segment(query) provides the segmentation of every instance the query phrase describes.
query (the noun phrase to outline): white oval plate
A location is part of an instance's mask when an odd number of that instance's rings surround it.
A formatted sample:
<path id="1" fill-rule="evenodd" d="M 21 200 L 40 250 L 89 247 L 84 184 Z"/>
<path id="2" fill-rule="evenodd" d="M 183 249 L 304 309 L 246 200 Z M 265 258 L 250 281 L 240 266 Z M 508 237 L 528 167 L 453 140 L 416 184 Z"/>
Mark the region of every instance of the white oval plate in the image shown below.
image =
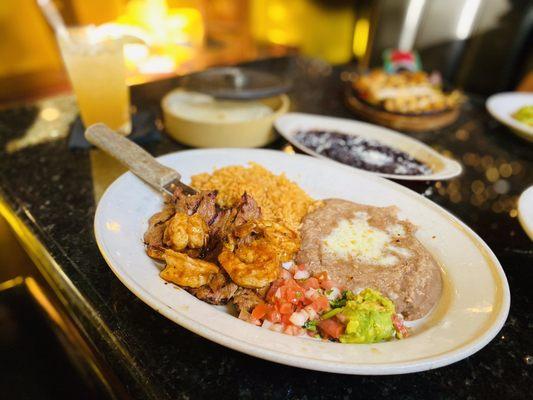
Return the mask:
<path id="1" fill-rule="evenodd" d="M 511 115 L 524 106 L 533 105 L 533 93 L 511 92 L 506 92 L 493 95 L 488 98 L 486 104 L 487 109 L 492 116 L 501 123 L 505 125 L 520 137 L 533 142 L 533 128 L 516 120 Z"/>
<path id="2" fill-rule="evenodd" d="M 529 186 L 520 196 L 518 202 L 518 214 L 519 220 L 524 230 L 529 237 L 533 240 L 533 186 Z"/>
<path id="3" fill-rule="evenodd" d="M 164 316 L 197 334 L 230 348 L 267 360 L 303 368 L 340 373 L 377 375 L 406 373 L 437 368 L 465 358 L 483 347 L 498 333 L 507 316 L 510 300 L 508 285 L 500 264 L 491 251 L 473 231 L 440 207 L 412 191 L 390 181 L 347 167 L 302 155 L 289 155 L 278 151 L 241 149 L 213 149 L 184 151 L 160 157 L 162 163 L 179 171 L 186 183 L 192 175 L 228 165 L 246 165 L 250 160 L 261 164 L 277 174 L 283 173 L 316 199 L 335 197 L 378 206 L 398 205 L 402 218 L 407 218 L 420 227 L 417 236 L 443 268 L 444 294 L 438 306 L 429 316 L 415 324 L 413 335 L 405 340 L 363 345 L 333 343 L 289 336 L 258 327 L 240 320 L 215 307 L 201 301 L 174 285 L 165 283 L 159 276 L 159 266 L 145 254 L 142 238 L 149 217 L 162 208 L 162 197 L 129 172 L 121 176 L 107 189 L 98 206 L 95 218 L 95 234 L 100 251 L 115 274 L 135 295 Z"/>
<path id="4" fill-rule="evenodd" d="M 349 135 L 355 135 L 365 138 L 378 141 L 393 148 L 403 151 L 431 167 L 434 172 L 428 175 L 405 175 L 389 174 L 367 171 L 365 172 L 396 180 L 423 181 L 448 180 L 462 174 L 462 167 L 459 162 L 443 156 L 425 144 L 408 136 L 387 128 L 359 121 L 301 113 L 289 113 L 277 118 L 274 124 L 277 131 L 289 142 L 307 154 L 340 164 L 346 165 L 315 152 L 295 139 L 295 134 L 301 130 L 305 131 L 317 129 L 340 132 Z"/>

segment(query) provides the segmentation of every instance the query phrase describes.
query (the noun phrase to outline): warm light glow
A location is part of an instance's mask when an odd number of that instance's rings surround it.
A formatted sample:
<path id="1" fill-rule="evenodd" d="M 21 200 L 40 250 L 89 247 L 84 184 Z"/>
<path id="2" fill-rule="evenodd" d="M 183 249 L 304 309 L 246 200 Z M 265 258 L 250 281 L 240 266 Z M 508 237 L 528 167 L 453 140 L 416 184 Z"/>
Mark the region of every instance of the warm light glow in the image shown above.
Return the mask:
<path id="1" fill-rule="evenodd" d="M 147 60 L 138 66 L 139 72 L 146 74 L 169 73 L 173 72 L 176 68 L 176 64 L 171 56 L 165 55 L 158 56 L 152 56 Z"/>
<path id="2" fill-rule="evenodd" d="M 34 278 L 30 277 L 24 279 L 29 291 L 33 297 L 37 302 L 44 310 L 51 319 L 59 326 L 65 328 L 63 320 L 56 309 L 50 302 L 40 287 L 37 283 Z"/>
<path id="3" fill-rule="evenodd" d="M 105 24 L 99 25 L 97 29 L 98 35 L 100 37 L 106 37 L 111 38 L 117 40 L 121 40 L 125 43 L 133 43 L 146 44 L 150 45 L 153 41 L 151 36 L 143 29 L 132 25 L 115 23 L 116 22 L 111 22 Z"/>
<path id="4" fill-rule="evenodd" d="M 201 13 L 197 10 L 193 8 L 178 8 L 174 9 L 169 9 L 165 22 L 165 42 L 187 45 L 200 46 L 202 45 L 205 36 L 203 21 Z"/>
<path id="5" fill-rule="evenodd" d="M 115 221 L 110 221 L 106 222 L 106 227 L 109 231 L 116 232 L 116 233 L 120 232 L 121 227 L 119 223 Z"/>
<path id="6" fill-rule="evenodd" d="M 143 61 L 147 59 L 150 53 L 148 46 L 140 44 L 125 44 L 124 47 L 124 55 L 126 62 L 128 66 L 132 65 L 136 65 Z"/>
<path id="7" fill-rule="evenodd" d="M 273 28 L 268 31 L 267 35 L 270 42 L 282 45 L 285 45 L 290 44 L 290 38 L 286 33 L 284 29 L 277 29 Z"/>
<path id="8" fill-rule="evenodd" d="M 112 37 L 121 37 L 125 44 L 124 53 L 128 69 L 144 74 L 165 74 L 174 72 L 180 64 L 192 57 L 195 49 L 203 44 L 205 34 L 203 21 L 201 12 L 195 8 L 183 7 L 169 8 L 166 0 L 132 0 L 127 3 L 124 14 L 118 17 L 115 22 L 100 26 L 99 30 Z"/>
<path id="9" fill-rule="evenodd" d="M 368 43 L 369 35 L 369 29 L 370 27 L 369 20 L 365 18 L 362 18 L 357 20 L 354 31 L 353 48 L 353 52 L 356 57 L 360 58 L 365 55 Z"/>
<path id="10" fill-rule="evenodd" d="M 46 121 L 53 121 L 57 119 L 60 115 L 60 113 L 58 109 L 53 107 L 46 107 L 48 108 L 43 108 L 40 113 L 40 117 Z"/>
<path id="11" fill-rule="evenodd" d="M 475 313 L 489 313 L 493 312 L 493 308 L 492 305 L 484 305 L 486 306 L 474 307 L 470 307 L 466 309 L 468 312 Z"/>
<path id="12" fill-rule="evenodd" d="M 296 154 L 294 149 L 291 144 L 290 146 L 289 144 L 285 146 L 282 150 L 284 153 L 289 154 Z"/>
<path id="13" fill-rule="evenodd" d="M 463 8 L 460 15 L 456 29 L 456 35 L 458 39 L 463 40 L 469 37 L 471 33 L 475 19 L 481 4 L 481 0 L 465 0 Z"/>
<path id="14" fill-rule="evenodd" d="M 280 4 L 272 4 L 268 9 L 268 16 L 270 20 L 277 22 L 282 22 L 288 18 L 288 14 L 286 9 L 284 5 Z"/>
<path id="15" fill-rule="evenodd" d="M 305 13 L 308 8 L 307 0 L 291 0 L 290 2 L 283 0 L 255 0 L 251 2 L 251 27 L 257 37 L 262 40 L 281 45 L 294 46 L 300 46 L 302 39 L 302 35 L 300 19 L 304 17 Z"/>

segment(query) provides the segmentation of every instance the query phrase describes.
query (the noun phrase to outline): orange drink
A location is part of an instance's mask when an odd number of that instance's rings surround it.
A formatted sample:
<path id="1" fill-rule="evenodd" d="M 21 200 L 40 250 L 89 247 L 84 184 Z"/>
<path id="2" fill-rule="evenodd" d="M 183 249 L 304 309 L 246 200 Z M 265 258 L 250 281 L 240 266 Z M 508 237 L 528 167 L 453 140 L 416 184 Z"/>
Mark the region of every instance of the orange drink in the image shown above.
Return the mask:
<path id="1" fill-rule="evenodd" d="M 129 89 L 126 84 L 126 69 L 123 54 L 123 43 L 119 40 L 107 38 L 99 35 L 96 27 L 91 26 L 87 27 L 69 29 L 69 36 L 58 36 L 59 47 L 72 85 L 75 93 L 82 120 L 86 127 L 94 123 L 103 122 L 113 129 L 125 135 L 130 133 L 131 127 Z"/>

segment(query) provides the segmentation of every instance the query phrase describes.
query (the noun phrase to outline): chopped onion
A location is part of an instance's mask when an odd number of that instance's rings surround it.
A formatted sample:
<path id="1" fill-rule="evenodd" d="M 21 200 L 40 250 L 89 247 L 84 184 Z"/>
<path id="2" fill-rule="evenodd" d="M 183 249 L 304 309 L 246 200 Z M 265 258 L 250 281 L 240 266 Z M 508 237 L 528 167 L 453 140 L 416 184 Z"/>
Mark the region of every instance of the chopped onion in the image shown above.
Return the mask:
<path id="1" fill-rule="evenodd" d="M 282 324 L 279 324 L 277 323 L 270 326 L 269 330 L 271 330 L 277 332 L 283 332 L 284 328 Z"/>
<path id="2" fill-rule="evenodd" d="M 269 321 L 266 319 L 265 319 L 262 324 L 261 327 L 264 328 L 268 329 L 272 327 L 273 323 Z"/>
<path id="3" fill-rule="evenodd" d="M 341 313 L 336 314 L 335 316 L 339 322 L 344 323 L 342 324 L 347 324 L 348 320 L 348 318 Z"/>
<path id="4" fill-rule="evenodd" d="M 312 320 L 316 319 L 318 316 L 318 314 L 311 305 L 309 305 L 304 308 L 305 312 L 309 315 L 309 319 Z"/>
<path id="5" fill-rule="evenodd" d="M 289 280 L 289 279 L 293 278 L 293 276 L 291 272 L 287 270 L 283 269 L 282 271 L 281 278 L 285 280 Z"/>
<path id="6" fill-rule="evenodd" d="M 326 291 L 326 295 L 328 299 L 328 300 L 332 301 L 337 299 L 341 297 L 341 293 L 339 289 L 337 287 L 333 287 L 328 291 Z"/>
<path id="7" fill-rule="evenodd" d="M 294 263 L 292 260 L 290 261 L 284 262 L 283 261 L 282 266 L 285 270 L 289 270 L 293 268 L 295 264 Z"/>
<path id="8" fill-rule="evenodd" d="M 301 311 L 293 313 L 289 319 L 291 323 L 295 325 L 300 327 L 304 325 L 307 320 L 309 319 L 309 315 L 303 310 L 301 310 Z"/>
<path id="9" fill-rule="evenodd" d="M 294 275 L 294 279 L 306 279 L 310 277 L 310 275 L 309 271 L 305 270 L 301 270 L 299 268 Z"/>

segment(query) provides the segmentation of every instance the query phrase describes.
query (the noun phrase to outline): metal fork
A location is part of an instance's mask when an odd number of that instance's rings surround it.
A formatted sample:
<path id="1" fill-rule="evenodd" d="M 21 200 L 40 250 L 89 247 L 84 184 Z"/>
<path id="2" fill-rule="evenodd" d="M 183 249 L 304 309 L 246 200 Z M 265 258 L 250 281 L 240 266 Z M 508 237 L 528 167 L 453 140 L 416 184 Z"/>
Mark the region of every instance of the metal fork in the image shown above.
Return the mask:
<path id="1" fill-rule="evenodd" d="M 181 187 L 186 194 L 190 195 L 198 193 L 195 189 L 181 182 L 181 175 L 176 171 L 163 165 L 142 148 L 130 140 L 111 129 L 103 123 L 98 123 L 87 128 L 85 132 L 85 137 L 89 142 L 102 150 L 123 164 L 133 173 L 158 191 L 171 195 L 177 187 Z"/>

